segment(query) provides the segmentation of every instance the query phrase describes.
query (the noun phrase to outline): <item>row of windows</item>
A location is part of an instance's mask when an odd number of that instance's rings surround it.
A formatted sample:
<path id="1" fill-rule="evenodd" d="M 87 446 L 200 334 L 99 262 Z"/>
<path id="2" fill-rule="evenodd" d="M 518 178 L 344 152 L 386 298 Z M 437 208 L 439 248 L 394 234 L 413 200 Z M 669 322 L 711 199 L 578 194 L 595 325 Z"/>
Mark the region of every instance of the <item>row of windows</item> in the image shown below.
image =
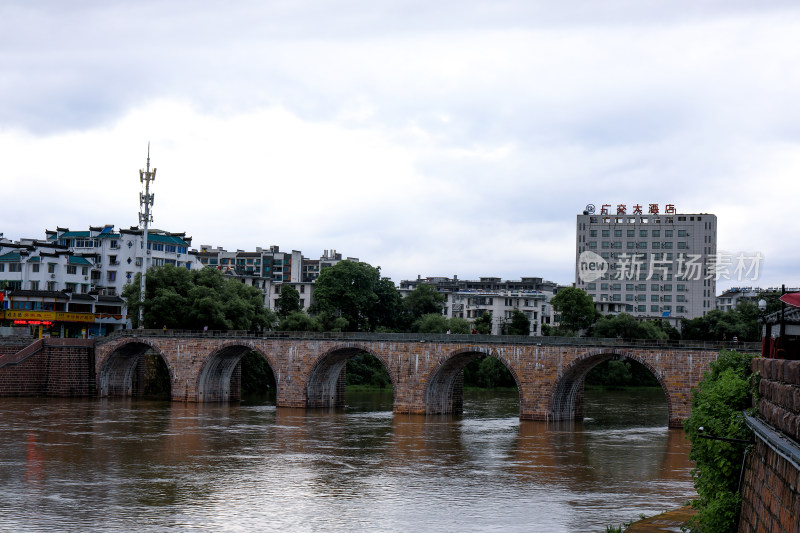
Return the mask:
<path id="1" fill-rule="evenodd" d="M 599 301 L 604 302 L 613 301 L 618 302 L 622 302 L 622 294 L 610 294 L 612 295 L 602 293 Z M 640 301 L 647 301 L 647 294 L 636 294 L 636 295 L 628 293 L 625 296 L 625 302 Z M 651 302 L 672 302 L 672 295 L 663 295 L 653 294 L 649 297 Z M 686 295 L 680 294 L 676 296 L 675 301 L 680 302 L 687 302 Z"/>
<path id="2" fill-rule="evenodd" d="M 673 241 L 654 241 L 650 242 L 644 241 L 626 241 L 625 248 L 629 250 L 636 249 L 648 249 L 648 244 L 651 249 L 673 249 Z M 622 249 L 624 244 L 620 241 L 601 241 L 601 249 Z M 690 249 L 687 241 L 677 241 L 677 249 Z M 597 249 L 598 247 L 597 241 L 589 241 L 587 244 L 587 248 L 592 249 Z"/>
<path id="3" fill-rule="evenodd" d="M 647 229 L 639 229 L 638 235 L 645 238 L 649 236 L 657 238 L 661 237 L 662 230 L 658 229 L 649 230 Z M 611 229 L 602 229 L 599 234 L 603 237 L 611 237 Z M 627 229 L 625 233 L 627 237 L 636 237 L 636 229 Z M 613 231 L 614 237 L 623 237 L 623 229 L 614 229 Z M 673 237 L 674 232 L 671 228 L 663 231 L 665 237 Z M 686 237 L 690 235 L 687 230 L 678 230 L 678 237 Z M 590 237 L 598 237 L 598 229 L 590 229 Z"/>
<path id="4" fill-rule="evenodd" d="M 668 283 L 666 284 L 650 284 L 650 290 L 657 292 L 661 291 L 666 292 L 671 292 L 674 284 Z M 630 283 L 625 283 L 625 291 L 647 291 L 647 283 L 642 283 L 636 284 Z M 622 291 L 622 283 L 600 283 L 600 290 Z M 587 290 L 591 291 L 596 290 L 598 284 L 593 282 L 587 284 Z M 677 284 L 676 287 L 677 291 L 686 291 L 686 284 Z"/>
<path id="5" fill-rule="evenodd" d="M 6 271 L 6 265 L 8 265 L 7 272 L 22 272 L 22 263 L 0 263 L 0 272 Z M 67 265 L 66 272 L 69 275 L 73 275 L 77 274 L 77 265 Z M 55 263 L 48 263 L 48 273 L 56 273 L 58 265 Z M 40 264 L 36 263 L 31 264 L 33 274 L 40 272 Z M 86 266 L 81 267 L 81 275 L 88 275 L 88 267 Z"/>

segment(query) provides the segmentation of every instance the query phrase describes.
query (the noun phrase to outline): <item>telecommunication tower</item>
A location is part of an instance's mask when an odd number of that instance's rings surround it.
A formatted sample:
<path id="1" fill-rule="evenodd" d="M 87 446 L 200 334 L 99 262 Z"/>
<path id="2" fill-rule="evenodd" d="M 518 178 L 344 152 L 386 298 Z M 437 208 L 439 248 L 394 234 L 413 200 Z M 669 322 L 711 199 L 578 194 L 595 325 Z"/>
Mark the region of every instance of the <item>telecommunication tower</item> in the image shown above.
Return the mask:
<path id="1" fill-rule="evenodd" d="M 149 193 L 150 183 L 155 180 L 156 168 L 150 169 L 150 143 L 148 143 L 147 165 L 146 170 L 140 169 L 140 181 L 144 186 L 144 193 L 139 193 L 141 209 L 139 213 L 139 221 L 143 226 L 142 253 L 142 258 L 140 282 L 140 301 L 138 317 L 139 328 L 143 328 L 143 307 L 145 298 L 146 278 L 148 247 L 148 233 L 149 225 L 153 220 L 151 208 L 154 202 L 154 194 Z"/>

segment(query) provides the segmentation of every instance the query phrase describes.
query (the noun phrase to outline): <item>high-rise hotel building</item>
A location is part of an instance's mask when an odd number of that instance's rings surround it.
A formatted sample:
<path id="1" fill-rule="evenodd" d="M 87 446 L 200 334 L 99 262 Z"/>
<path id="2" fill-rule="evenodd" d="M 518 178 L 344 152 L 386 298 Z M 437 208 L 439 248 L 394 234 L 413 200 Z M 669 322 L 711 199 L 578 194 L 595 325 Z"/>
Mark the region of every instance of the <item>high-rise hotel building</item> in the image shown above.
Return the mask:
<path id="1" fill-rule="evenodd" d="M 592 296 L 597 310 L 604 314 L 625 312 L 640 318 L 663 318 L 675 325 L 683 318 L 689 319 L 701 316 L 715 308 L 716 270 L 717 246 L 716 240 L 717 220 L 715 215 L 706 213 L 690 214 L 677 213 L 674 205 L 649 204 L 628 206 L 623 204 L 595 206 L 590 204 L 577 218 L 576 261 L 575 285 Z"/>

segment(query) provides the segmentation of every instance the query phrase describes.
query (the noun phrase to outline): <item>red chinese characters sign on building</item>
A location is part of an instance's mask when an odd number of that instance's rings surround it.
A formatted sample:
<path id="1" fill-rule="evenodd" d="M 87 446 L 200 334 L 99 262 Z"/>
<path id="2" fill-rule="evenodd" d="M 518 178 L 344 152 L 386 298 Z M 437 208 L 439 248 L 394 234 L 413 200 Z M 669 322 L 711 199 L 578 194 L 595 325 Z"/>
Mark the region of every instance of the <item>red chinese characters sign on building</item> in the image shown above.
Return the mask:
<path id="1" fill-rule="evenodd" d="M 647 214 L 655 215 L 662 214 L 661 207 L 659 204 L 647 204 Z M 616 204 L 616 215 L 624 215 L 628 214 L 628 204 Z M 600 215 L 611 215 L 613 210 L 612 204 L 601 204 Z M 663 204 L 663 214 L 671 215 L 676 213 L 676 209 L 674 204 Z M 633 204 L 631 214 L 638 215 L 643 215 L 645 206 L 638 204 Z M 595 214 L 595 209 L 594 204 L 587 205 L 586 214 Z"/>

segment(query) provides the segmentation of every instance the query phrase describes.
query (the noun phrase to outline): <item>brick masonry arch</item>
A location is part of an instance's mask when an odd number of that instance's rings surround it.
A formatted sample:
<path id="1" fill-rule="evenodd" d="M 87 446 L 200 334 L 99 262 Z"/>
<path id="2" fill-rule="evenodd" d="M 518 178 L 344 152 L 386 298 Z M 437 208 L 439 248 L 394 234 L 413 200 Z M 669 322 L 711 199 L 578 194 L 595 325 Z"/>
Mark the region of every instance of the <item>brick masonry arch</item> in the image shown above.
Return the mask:
<path id="1" fill-rule="evenodd" d="M 141 358 L 147 351 L 154 350 L 165 362 L 170 372 L 171 384 L 174 379 L 174 373 L 170 365 L 169 359 L 165 356 L 160 347 L 153 339 L 146 338 L 126 339 L 106 346 L 101 356 L 96 361 L 98 392 L 99 396 L 130 396 L 134 394 L 133 388 L 134 376 Z"/>
<path id="2" fill-rule="evenodd" d="M 493 357 L 499 360 L 509 371 L 513 377 L 520 395 L 520 405 L 522 402 L 523 388 L 515 365 L 512 359 L 501 356 L 496 349 L 490 346 L 473 346 L 473 347 L 458 349 L 442 358 L 425 378 L 427 385 L 425 391 L 426 414 L 444 414 L 461 412 L 463 404 L 463 369 L 471 362 L 480 356 Z"/>
<path id="3" fill-rule="evenodd" d="M 654 364 L 655 359 L 651 356 L 643 357 L 639 352 L 626 350 L 601 348 L 591 350 L 579 355 L 563 368 L 558 379 L 553 385 L 549 398 L 548 411 L 552 414 L 552 419 L 558 421 L 583 419 L 583 398 L 584 380 L 586 376 L 592 369 L 606 361 L 617 358 L 625 358 L 633 360 L 647 368 L 657 380 L 665 396 L 668 409 L 670 426 L 675 418 L 670 387 L 664 377 L 663 369 Z"/>
<path id="4" fill-rule="evenodd" d="M 240 379 L 231 380 L 236 375 L 241 378 L 241 359 L 247 352 L 254 351 L 264 358 L 274 375 L 276 364 L 272 357 L 258 346 L 234 341 L 221 344 L 208 354 L 201 366 L 196 378 L 195 389 L 197 393 L 196 401 L 203 402 L 217 402 L 238 401 L 240 397 L 240 390 L 233 390 L 232 388 L 240 385 Z"/>
<path id="5" fill-rule="evenodd" d="M 312 361 L 309 372 L 303 381 L 306 398 L 306 406 L 310 408 L 323 408 L 344 407 L 344 392 L 346 375 L 343 371 L 348 359 L 361 353 L 369 353 L 378 359 L 387 371 L 394 392 L 396 388 L 397 377 L 390 367 L 390 362 L 386 355 L 367 345 L 355 343 L 348 343 L 340 345 L 335 345 L 325 351 Z"/>

